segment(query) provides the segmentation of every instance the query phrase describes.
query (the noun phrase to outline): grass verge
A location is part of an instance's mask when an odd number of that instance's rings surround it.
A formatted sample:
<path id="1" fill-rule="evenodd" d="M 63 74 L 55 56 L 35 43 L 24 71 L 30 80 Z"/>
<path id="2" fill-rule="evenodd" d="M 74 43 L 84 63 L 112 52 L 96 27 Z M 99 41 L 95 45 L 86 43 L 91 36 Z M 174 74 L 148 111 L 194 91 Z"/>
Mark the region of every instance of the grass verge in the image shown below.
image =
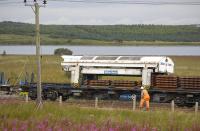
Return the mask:
<path id="1" fill-rule="evenodd" d="M 7 55 L 5 56 L 0 56 L 0 72 L 5 72 L 6 77 L 11 79 L 10 80 L 11 84 L 15 84 L 19 82 L 19 80 L 24 80 L 25 75 L 26 77 L 26 72 L 30 73 L 33 72 L 36 74 L 36 57 L 34 56 L 23 56 Z M 53 56 L 42 56 L 41 62 L 42 64 L 42 81 L 45 82 L 50 82 L 69 83 L 70 81 L 70 73 L 67 73 L 62 70 L 61 64 L 62 58 L 59 56 L 55 56 L 51 55 Z M 170 58 L 172 58 L 175 64 L 175 74 L 181 76 L 200 76 L 200 56 L 173 56 Z M 128 80 L 133 78 L 131 77 L 125 77 L 121 76 L 123 77 L 112 78 L 117 80 L 119 79 Z M 107 79 L 107 76 L 103 78 Z"/>
<path id="2" fill-rule="evenodd" d="M 12 104 L 6 103 L 8 104 L 1 104 L 0 107 L 1 112 L 0 113 L 0 125 L 1 129 L 5 129 L 12 130 L 14 126 L 15 128 L 20 129 L 25 126 L 26 129 L 33 130 L 44 129 L 42 130 L 53 129 L 60 129 L 64 130 L 68 129 L 77 130 L 82 130 L 83 127 L 86 130 L 104 130 L 102 129 L 108 130 L 112 129 L 113 131 L 126 130 L 131 130 L 135 129 L 140 130 L 146 129 L 147 130 L 156 130 L 154 131 L 160 130 L 164 131 L 173 130 L 185 130 L 196 131 L 200 129 L 200 114 L 189 113 L 181 112 L 176 112 L 174 113 L 166 111 L 152 111 L 148 112 L 140 111 L 117 110 L 113 109 L 114 110 L 87 108 L 81 108 L 76 106 L 72 106 L 64 105 L 60 106 L 54 103 L 45 103 L 42 110 L 35 110 L 35 104 L 31 103 L 27 104 Z"/>

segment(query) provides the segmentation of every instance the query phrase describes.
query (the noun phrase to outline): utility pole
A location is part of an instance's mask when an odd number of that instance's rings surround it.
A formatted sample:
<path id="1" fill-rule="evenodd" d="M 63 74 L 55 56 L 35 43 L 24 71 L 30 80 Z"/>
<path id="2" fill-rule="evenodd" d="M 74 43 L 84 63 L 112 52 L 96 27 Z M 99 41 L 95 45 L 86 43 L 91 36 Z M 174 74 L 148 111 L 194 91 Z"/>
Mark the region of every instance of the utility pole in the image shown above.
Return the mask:
<path id="1" fill-rule="evenodd" d="M 36 104 L 37 102 L 37 107 L 40 108 L 41 108 L 42 104 L 42 98 L 41 93 L 42 95 L 41 79 L 41 62 L 40 47 L 40 32 L 39 17 L 39 8 L 40 8 L 38 3 L 35 3 L 35 16 L 36 36 L 35 40 L 36 42 L 36 47 L 37 63 L 37 72 L 38 70 L 37 75 L 37 100 Z"/>
<path id="2" fill-rule="evenodd" d="M 46 0 L 43 1 L 43 5 L 39 5 L 39 2 L 38 4 L 37 0 L 32 1 L 35 3 L 31 4 L 27 4 L 27 0 L 24 0 L 25 6 L 31 6 L 31 8 L 32 8 L 35 15 L 35 30 L 36 34 L 35 32 L 36 38 L 35 36 L 36 48 L 37 64 L 37 98 L 36 102 L 37 106 L 38 109 L 42 107 L 42 94 L 41 79 L 41 62 L 40 47 L 40 31 L 39 16 L 39 8 L 41 7 L 45 7 L 46 3 L 47 4 Z"/>

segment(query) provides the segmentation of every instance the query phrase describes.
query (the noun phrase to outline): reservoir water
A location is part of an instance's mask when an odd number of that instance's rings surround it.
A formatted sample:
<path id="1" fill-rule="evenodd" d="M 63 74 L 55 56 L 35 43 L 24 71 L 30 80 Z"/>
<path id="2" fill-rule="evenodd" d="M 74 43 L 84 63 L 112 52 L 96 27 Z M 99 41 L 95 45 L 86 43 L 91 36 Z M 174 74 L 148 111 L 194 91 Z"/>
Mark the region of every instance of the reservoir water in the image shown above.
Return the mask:
<path id="1" fill-rule="evenodd" d="M 67 48 L 73 51 L 73 55 L 166 55 L 171 56 L 169 55 L 184 56 L 200 56 L 200 46 L 72 46 L 54 45 L 45 45 L 41 46 L 41 54 L 46 55 L 51 55 L 53 54 L 55 49 L 60 48 Z M 35 46 L 31 45 L 11 45 L 7 46 L 0 46 L 0 54 L 2 54 L 4 50 L 5 50 L 7 54 L 27 55 L 34 55 L 35 53 Z"/>

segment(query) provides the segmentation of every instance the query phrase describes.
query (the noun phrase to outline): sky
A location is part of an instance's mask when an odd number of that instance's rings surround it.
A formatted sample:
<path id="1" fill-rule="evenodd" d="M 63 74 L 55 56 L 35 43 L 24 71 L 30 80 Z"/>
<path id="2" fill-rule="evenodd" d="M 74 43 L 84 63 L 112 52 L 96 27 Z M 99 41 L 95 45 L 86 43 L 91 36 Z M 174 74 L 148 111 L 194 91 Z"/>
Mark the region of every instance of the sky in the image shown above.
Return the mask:
<path id="1" fill-rule="evenodd" d="M 177 25 L 200 24 L 200 0 L 171 0 L 171 2 L 189 2 L 193 1 L 195 2 L 199 2 L 199 5 L 160 5 L 138 4 L 123 4 L 103 3 L 99 3 L 89 2 L 93 0 L 87 0 L 90 1 L 86 3 L 72 2 L 65 2 L 69 0 L 57 0 L 59 1 L 51 0 L 47 1 L 48 3 L 45 8 L 43 7 L 40 8 L 40 23 L 44 24 L 81 25 L 110 25 L 123 24 L 127 25 L 136 24 L 150 24 Z M 10 21 L 19 22 L 34 23 L 34 14 L 30 6 L 24 6 L 23 0 L 0 0 L 0 21 Z M 162 2 L 169 2 L 170 0 L 146 0 L 145 1 Z M 126 0 L 131 2 L 138 1 L 143 1 L 145 0 Z M 26 0 L 31 2 L 34 0 Z"/>

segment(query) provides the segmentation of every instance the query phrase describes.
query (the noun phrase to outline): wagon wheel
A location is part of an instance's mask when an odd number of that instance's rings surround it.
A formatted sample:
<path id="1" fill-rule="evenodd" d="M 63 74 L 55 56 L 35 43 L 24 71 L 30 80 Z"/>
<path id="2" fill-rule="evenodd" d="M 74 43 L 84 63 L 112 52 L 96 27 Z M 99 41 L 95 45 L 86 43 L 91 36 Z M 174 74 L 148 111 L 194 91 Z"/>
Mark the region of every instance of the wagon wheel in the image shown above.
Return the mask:
<path id="1" fill-rule="evenodd" d="M 52 92 L 48 92 L 52 95 L 51 96 L 49 99 L 53 101 L 55 101 L 57 99 L 58 95 L 59 94 L 55 91 L 50 91 Z"/>

